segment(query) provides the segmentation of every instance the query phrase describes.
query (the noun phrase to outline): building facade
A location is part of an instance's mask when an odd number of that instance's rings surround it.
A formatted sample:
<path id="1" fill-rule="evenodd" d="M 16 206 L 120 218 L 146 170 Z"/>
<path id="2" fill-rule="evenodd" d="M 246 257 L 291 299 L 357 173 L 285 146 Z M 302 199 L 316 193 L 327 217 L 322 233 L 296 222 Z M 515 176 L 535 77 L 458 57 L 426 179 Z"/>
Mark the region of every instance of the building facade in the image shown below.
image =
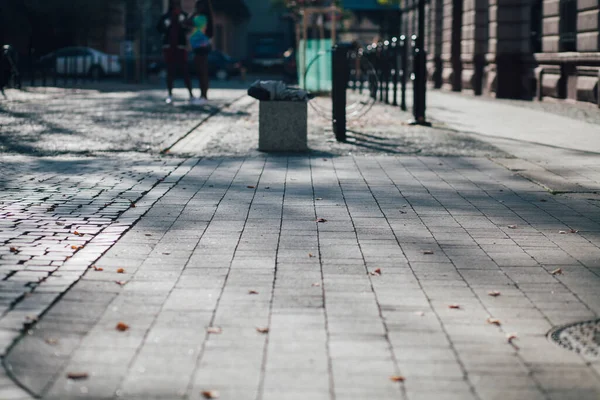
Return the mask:
<path id="1" fill-rule="evenodd" d="M 476 94 L 490 94 L 500 98 L 532 99 L 547 96 L 578 101 L 599 103 L 598 88 L 600 77 L 600 0 L 428 0 L 426 10 L 426 45 L 429 77 L 435 87 L 456 91 L 471 91 Z M 406 10 L 403 17 L 402 31 L 409 34 L 417 32 L 416 4 L 419 0 L 405 0 L 403 5 Z"/>

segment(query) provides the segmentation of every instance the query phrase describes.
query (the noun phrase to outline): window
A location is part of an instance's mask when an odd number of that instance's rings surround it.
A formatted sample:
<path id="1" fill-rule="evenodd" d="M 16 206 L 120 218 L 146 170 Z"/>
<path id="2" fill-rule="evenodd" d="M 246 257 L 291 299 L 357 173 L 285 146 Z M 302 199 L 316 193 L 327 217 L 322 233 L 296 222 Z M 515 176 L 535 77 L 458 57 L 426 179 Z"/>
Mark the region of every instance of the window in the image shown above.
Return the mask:
<path id="1" fill-rule="evenodd" d="M 531 27 L 530 35 L 531 51 L 534 53 L 540 53 L 542 50 L 542 37 L 543 15 L 543 4 L 541 0 L 537 0 L 532 4 L 531 13 L 531 17 L 530 21 Z"/>
<path id="2" fill-rule="evenodd" d="M 559 50 L 562 52 L 567 52 L 576 51 L 577 47 L 577 0 L 560 0 L 560 14 L 559 31 L 560 35 Z"/>

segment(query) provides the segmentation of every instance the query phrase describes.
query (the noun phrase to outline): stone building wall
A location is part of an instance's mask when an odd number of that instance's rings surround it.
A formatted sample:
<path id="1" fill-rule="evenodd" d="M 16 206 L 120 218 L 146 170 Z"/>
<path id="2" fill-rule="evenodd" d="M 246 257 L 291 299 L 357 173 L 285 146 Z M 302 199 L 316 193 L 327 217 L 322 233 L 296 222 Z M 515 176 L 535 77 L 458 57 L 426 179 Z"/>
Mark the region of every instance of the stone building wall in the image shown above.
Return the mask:
<path id="1" fill-rule="evenodd" d="M 600 0 L 428 0 L 426 21 L 426 50 L 428 54 L 428 73 L 434 87 L 457 91 L 468 90 L 478 94 L 487 94 L 502 98 L 514 98 L 529 99 L 536 97 L 550 96 L 581 101 L 598 102 L 598 87 L 600 64 Z M 416 10 L 410 10 L 404 16 L 406 31 L 410 34 L 418 28 L 414 25 Z M 406 1 L 405 5 L 410 6 L 414 1 Z"/>
<path id="2" fill-rule="evenodd" d="M 600 0 L 577 0 L 573 7 L 576 8 L 574 47 L 565 48 L 565 39 L 570 37 L 560 30 L 564 25 L 565 4 L 560 4 L 565 0 L 544 0 L 543 5 L 543 13 L 542 52 L 536 54 L 535 58 L 538 65 L 536 72 L 538 98 L 549 96 L 577 101 L 596 102 L 600 105 L 598 90 L 600 79 Z"/>

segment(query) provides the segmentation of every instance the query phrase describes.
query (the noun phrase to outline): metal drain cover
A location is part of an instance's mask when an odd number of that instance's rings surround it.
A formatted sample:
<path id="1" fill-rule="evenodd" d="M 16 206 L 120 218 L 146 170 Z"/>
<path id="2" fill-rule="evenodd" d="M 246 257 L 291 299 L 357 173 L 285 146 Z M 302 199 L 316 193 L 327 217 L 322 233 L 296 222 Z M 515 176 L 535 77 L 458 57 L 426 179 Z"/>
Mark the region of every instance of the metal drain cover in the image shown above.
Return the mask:
<path id="1" fill-rule="evenodd" d="M 552 331 L 549 336 L 552 340 L 562 347 L 580 354 L 587 359 L 596 359 L 600 358 L 600 319 L 587 321 L 566 325 L 558 328 Z"/>

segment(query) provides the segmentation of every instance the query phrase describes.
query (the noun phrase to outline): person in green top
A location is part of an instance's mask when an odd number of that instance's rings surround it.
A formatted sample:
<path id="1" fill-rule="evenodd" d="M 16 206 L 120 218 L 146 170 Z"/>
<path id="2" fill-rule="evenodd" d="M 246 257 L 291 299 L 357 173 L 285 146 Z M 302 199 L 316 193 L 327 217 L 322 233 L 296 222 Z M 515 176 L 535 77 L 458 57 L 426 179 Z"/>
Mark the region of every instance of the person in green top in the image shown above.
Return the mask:
<path id="1" fill-rule="evenodd" d="M 194 55 L 194 59 L 196 68 L 200 83 L 201 97 L 199 102 L 206 103 L 208 100 L 209 79 L 208 60 L 208 55 L 212 49 L 211 40 L 213 36 L 213 20 L 212 5 L 210 0 L 198 0 L 195 6 L 195 10 L 189 20 L 189 24 L 192 30 L 190 38 L 190 42 Z"/>

